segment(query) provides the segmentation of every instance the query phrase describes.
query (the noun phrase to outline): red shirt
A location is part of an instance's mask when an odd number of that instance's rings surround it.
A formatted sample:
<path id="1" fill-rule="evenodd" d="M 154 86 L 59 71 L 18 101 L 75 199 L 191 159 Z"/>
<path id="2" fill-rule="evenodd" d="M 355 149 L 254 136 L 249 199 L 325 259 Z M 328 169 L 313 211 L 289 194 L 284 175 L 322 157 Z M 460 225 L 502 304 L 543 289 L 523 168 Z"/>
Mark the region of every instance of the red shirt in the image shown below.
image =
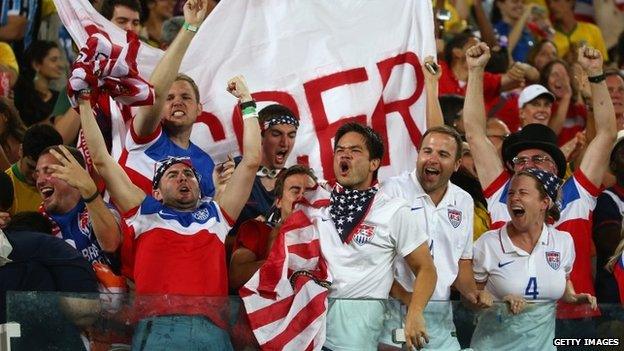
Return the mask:
<path id="1" fill-rule="evenodd" d="M 235 251 L 239 248 L 243 247 L 253 252 L 258 260 L 266 259 L 268 254 L 267 247 L 272 227 L 263 222 L 251 219 L 242 223 L 237 232 L 233 251 Z"/>
<path id="2" fill-rule="evenodd" d="M 569 107 L 561 130 L 558 136 L 558 145 L 562 146 L 563 145 L 574 138 L 577 132 L 582 132 L 585 128 L 588 111 L 584 104 L 579 102 L 571 103 Z M 552 116 L 556 113 L 558 105 L 556 100 L 552 106 Z"/>
<path id="3" fill-rule="evenodd" d="M 459 80 L 454 75 L 449 65 L 445 61 L 440 61 L 440 65 L 442 70 L 442 74 L 439 80 L 439 96 L 452 94 L 465 96 L 466 92 L 466 86 L 465 82 L 461 85 Z M 501 87 L 501 74 L 495 74 L 487 72 L 484 72 L 483 83 L 485 103 L 488 105 L 497 98 L 500 93 Z"/>

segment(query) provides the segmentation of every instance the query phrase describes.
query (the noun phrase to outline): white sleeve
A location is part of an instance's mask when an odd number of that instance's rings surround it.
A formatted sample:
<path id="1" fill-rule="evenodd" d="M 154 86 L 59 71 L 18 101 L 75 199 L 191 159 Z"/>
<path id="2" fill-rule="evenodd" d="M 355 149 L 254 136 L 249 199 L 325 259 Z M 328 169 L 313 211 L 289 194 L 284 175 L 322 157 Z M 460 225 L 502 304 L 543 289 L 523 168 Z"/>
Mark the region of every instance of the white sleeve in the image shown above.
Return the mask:
<path id="1" fill-rule="evenodd" d="M 474 223 L 474 201 L 470 197 L 470 201 L 468 206 L 465 207 L 469 209 L 468 210 L 466 215 L 466 219 L 468 224 L 468 236 L 467 234 L 463 252 L 460 258 L 463 259 L 473 259 L 473 245 Z"/>
<path id="2" fill-rule="evenodd" d="M 565 272 L 568 277 L 571 273 L 572 269 L 575 258 L 575 252 L 573 240 L 570 234 L 566 232 L 562 232 L 562 239 L 565 240 L 564 248 L 564 252 L 562 252 L 562 265 Z"/>
<path id="3" fill-rule="evenodd" d="M 475 280 L 480 283 L 486 282 L 489 275 L 488 265 L 489 260 L 486 254 L 486 247 L 484 237 L 485 236 L 481 236 L 474 244 L 473 257 L 473 269 Z"/>
<path id="4" fill-rule="evenodd" d="M 425 230 L 425 229 L 418 219 L 410 210 L 408 206 L 402 206 L 397 211 L 392 218 L 390 222 L 391 228 L 391 232 L 390 234 L 396 244 L 396 252 L 403 257 L 407 256 L 422 244 L 428 240 L 428 235 Z"/>

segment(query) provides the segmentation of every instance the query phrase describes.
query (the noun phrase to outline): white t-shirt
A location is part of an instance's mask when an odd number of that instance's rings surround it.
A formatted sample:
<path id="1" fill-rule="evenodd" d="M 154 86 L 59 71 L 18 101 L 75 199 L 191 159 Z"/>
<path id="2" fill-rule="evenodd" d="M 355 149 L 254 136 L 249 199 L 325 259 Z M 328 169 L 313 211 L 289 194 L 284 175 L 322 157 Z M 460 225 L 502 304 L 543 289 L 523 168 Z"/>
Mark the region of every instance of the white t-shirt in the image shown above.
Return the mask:
<path id="1" fill-rule="evenodd" d="M 457 186 L 449 182 L 447 190 L 437 207 L 420 185 L 415 170 L 389 179 L 382 183 L 381 190 L 392 197 L 398 197 L 406 199 L 410 203 L 412 213 L 422 227 L 423 225 L 429 237 L 429 245 L 437 272 L 438 280 L 431 300 L 448 300 L 450 296 L 450 287 L 457 277 L 460 259 L 471 259 L 473 254 L 473 231 L 474 201 L 468 193 Z M 398 259 L 396 266 L 396 279 L 407 291 L 412 291 L 413 282 L 415 278 L 404 259 Z"/>

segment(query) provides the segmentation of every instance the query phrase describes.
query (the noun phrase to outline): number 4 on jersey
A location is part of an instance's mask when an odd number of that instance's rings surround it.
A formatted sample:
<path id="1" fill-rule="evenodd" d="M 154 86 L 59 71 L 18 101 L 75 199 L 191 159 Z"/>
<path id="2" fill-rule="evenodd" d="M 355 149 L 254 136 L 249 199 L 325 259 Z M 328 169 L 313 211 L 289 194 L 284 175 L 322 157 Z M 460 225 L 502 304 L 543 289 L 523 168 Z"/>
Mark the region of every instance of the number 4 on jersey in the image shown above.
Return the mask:
<path id="1" fill-rule="evenodd" d="M 525 296 L 532 296 L 532 299 L 536 300 L 539 293 L 537 289 L 537 284 L 536 277 L 530 277 L 527 286 L 525 290 Z"/>

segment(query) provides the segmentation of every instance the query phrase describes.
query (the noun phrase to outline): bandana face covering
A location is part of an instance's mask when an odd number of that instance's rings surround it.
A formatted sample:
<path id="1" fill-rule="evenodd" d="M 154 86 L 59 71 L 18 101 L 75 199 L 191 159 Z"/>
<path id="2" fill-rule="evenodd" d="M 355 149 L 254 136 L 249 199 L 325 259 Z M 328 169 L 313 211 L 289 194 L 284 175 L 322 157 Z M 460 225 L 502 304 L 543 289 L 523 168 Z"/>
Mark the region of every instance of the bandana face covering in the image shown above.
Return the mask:
<path id="1" fill-rule="evenodd" d="M 330 199 L 330 215 L 335 225 L 342 242 L 348 244 L 351 240 L 354 230 L 362 221 L 367 213 L 378 190 L 377 185 L 365 190 L 346 189 L 338 185 L 332 191 Z"/>

